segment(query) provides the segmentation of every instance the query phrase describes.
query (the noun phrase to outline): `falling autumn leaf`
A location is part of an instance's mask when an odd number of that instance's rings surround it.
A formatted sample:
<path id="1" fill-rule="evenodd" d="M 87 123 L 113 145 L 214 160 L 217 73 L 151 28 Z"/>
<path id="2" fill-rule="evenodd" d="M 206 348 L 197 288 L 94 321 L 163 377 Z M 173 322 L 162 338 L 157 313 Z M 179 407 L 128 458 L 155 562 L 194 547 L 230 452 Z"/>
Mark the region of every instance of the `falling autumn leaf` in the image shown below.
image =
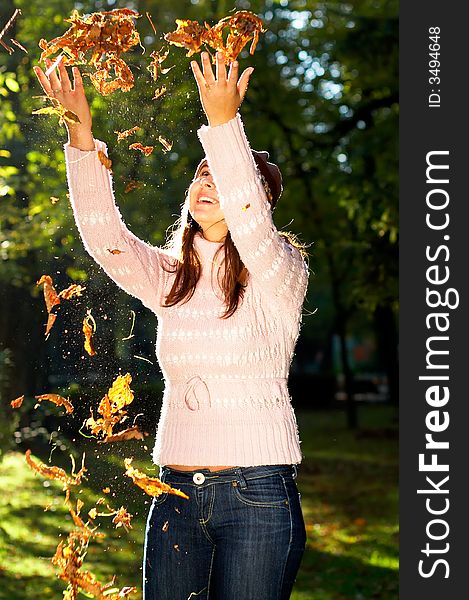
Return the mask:
<path id="1" fill-rule="evenodd" d="M 39 45 L 42 50 L 41 61 L 58 53 L 63 53 L 63 63 L 67 65 L 86 64 L 95 68 L 95 73 L 84 73 L 89 76 L 94 86 L 100 94 L 105 95 L 111 94 L 118 89 L 125 92 L 131 89 L 134 84 L 134 77 L 130 69 L 120 55 L 127 52 L 134 46 L 140 43 L 140 37 L 132 20 L 140 17 L 139 12 L 125 8 L 110 11 L 95 12 L 82 17 L 76 9 L 66 22 L 71 23 L 70 27 L 63 35 L 48 42 L 44 38 L 40 40 Z M 114 79 L 111 78 L 114 71 Z"/>
<path id="2" fill-rule="evenodd" d="M 126 417 L 127 412 L 123 409 L 134 400 L 134 395 L 130 387 L 132 376 L 128 373 L 125 375 L 121 375 L 116 378 L 108 392 L 102 399 L 98 407 L 97 411 L 100 416 L 95 420 L 92 411 L 90 417 L 85 422 L 85 427 L 89 429 L 93 435 L 97 436 L 102 442 L 113 441 L 119 441 L 119 438 L 110 436 L 119 436 L 119 433 L 114 434 L 112 429 Z M 130 428 L 129 436 L 136 436 L 137 428 Z M 122 439 L 132 439 L 124 436 Z"/>
<path id="3" fill-rule="evenodd" d="M 74 409 L 73 405 L 71 403 L 68 398 L 65 398 L 57 394 L 45 394 L 39 395 L 34 397 L 40 402 L 44 400 L 50 401 L 58 406 L 64 406 L 68 414 L 73 413 Z"/>
<path id="4" fill-rule="evenodd" d="M 143 185 L 143 183 L 135 180 L 130 180 L 126 185 L 125 190 L 124 188 L 124 193 L 128 193 L 135 189 L 140 189 Z"/>
<path id="5" fill-rule="evenodd" d="M 105 168 L 111 171 L 112 164 L 112 160 L 108 158 L 104 152 L 100 150 L 97 153 L 98 158 Z"/>
<path id="6" fill-rule="evenodd" d="M 167 90 L 165 86 L 161 86 L 155 90 L 154 95 L 151 100 L 155 100 L 159 98 L 165 94 Z"/>
<path id="7" fill-rule="evenodd" d="M 145 434 L 136 426 L 129 428 L 112 435 L 108 435 L 103 441 L 107 443 L 112 442 L 125 441 L 133 439 L 139 440 L 143 440 L 145 438 Z"/>
<path id="8" fill-rule="evenodd" d="M 117 510 L 112 522 L 112 523 L 116 525 L 116 529 L 122 526 L 126 529 L 132 529 L 131 521 L 132 515 L 122 506 Z"/>
<path id="9" fill-rule="evenodd" d="M 88 309 L 87 314 L 84 319 L 82 329 L 85 337 L 84 348 L 89 355 L 92 356 L 96 355 L 93 345 L 93 336 L 96 331 L 96 322 L 91 314 L 91 310 Z"/>
<path id="10" fill-rule="evenodd" d="M 131 466 L 132 460 L 131 458 L 125 458 L 124 463 L 126 469 L 125 474 L 132 479 L 135 484 L 151 496 L 158 496 L 164 493 L 167 493 L 179 496 L 186 499 L 190 498 L 178 489 L 172 487 L 156 478 L 147 476 L 147 475 Z"/>
<path id="11" fill-rule="evenodd" d="M 188 52 L 186 56 L 190 57 L 195 53 L 200 52 L 204 44 L 223 54 L 226 62 L 230 63 L 235 60 L 245 45 L 251 40 L 250 55 L 254 53 L 259 38 L 259 34 L 266 31 L 260 18 L 250 11 L 240 11 L 222 19 L 212 28 L 205 23 L 205 27 L 194 21 L 176 19 L 177 28 L 175 31 L 165 34 L 164 39 L 170 43 L 179 47 L 187 48 Z"/>
<path id="12" fill-rule="evenodd" d="M 139 150 L 146 156 L 148 156 L 153 152 L 154 148 L 153 146 L 145 146 L 140 143 L 134 143 L 130 145 L 129 144 L 129 149 Z"/>
<path id="13" fill-rule="evenodd" d="M 173 145 L 172 142 L 167 141 L 166 139 L 159 135 L 158 140 L 161 144 L 163 146 L 164 152 L 167 152 L 171 150 Z"/>
<path id="14" fill-rule="evenodd" d="M 169 49 L 163 52 L 163 50 L 157 51 L 152 51 L 150 55 L 151 59 L 152 59 L 150 64 L 147 68 L 150 72 L 153 80 L 156 81 L 160 73 L 165 75 L 172 67 L 164 69 L 161 66 L 161 65 L 167 57 L 169 53 Z"/>
<path id="15" fill-rule="evenodd" d="M 117 141 L 119 142 L 124 139 L 132 135 L 137 131 L 141 129 L 139 126 L 135 126 L 130 129 L 122 131 L 122 132 L 117 131 L 113 132 L 117 134 Z"/>
<path id="16" fill-rule="evenodd" d="M 60 201 L 59 197 L 51 196 L 50 199 L 51 203 L 54 205 Z"/>
<path id="17" fill-rule="evenodd" d="M 59 125 L 64 125 L 66 122 L 71 123 L 80 123 L 79 117 L 73 112 L 64 108 L 60 101 L 54 97 L 48 96 L 36 96 L 33 98 L 41 98 L 46 101 L 51 102 L 52 106 L 48 106 L 32 111 L 32 114 L 54 115 L 59 117 Z"/>
<path id="18" fill-rule="evenodd" d="M 54 466 L 48 466 L 43 463 L 36 463 L 31 457 L 31 450 L 27 450 L 25 454 L 26 462 L 32 469 L 44 477 L 49 479 L 61 481 L 64 486 L 64 490 L 68 489 L 71 486 L 79 485 L 87 470 L 82 462 L 82 466 L 79 472 L 74 474 L 72 470 L 72 476 L 68 476 L 66 472 L 62 468 Z"/>
<path id="19" fill-rule="evenodd" d="M 23 395 L 15 399 L 10 402 L 10 406 L 15 409 L 18 408 L 20 408 L 24 400 L 25 396 L 26 395 Z"/>
<path id="20" fill-rule="evenodd" d="M 56 292 L 52 279 L 49 275 L 44 275 L 37 281 L 37 285 L 44 285 L 43 289 L 46 308 L 48 314 L 48 318 L 45 335 L 48 336 L 57 316 L 52 310 L 56 306 L 60 304 L 61 299 L 69 300 L 76 296 L 81 296 L 85 288 L 77 284 L 73 284 L 59 293 Z"/>

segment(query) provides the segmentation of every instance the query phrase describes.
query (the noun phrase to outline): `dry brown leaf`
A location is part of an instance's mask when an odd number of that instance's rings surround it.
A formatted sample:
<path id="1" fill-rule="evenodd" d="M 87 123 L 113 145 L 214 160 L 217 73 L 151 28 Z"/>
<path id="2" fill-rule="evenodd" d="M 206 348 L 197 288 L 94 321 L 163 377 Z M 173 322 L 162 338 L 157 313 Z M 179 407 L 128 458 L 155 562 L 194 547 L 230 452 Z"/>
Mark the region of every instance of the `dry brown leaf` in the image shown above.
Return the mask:
<path id="1" fill-rule="evenodd" d="M 130 180 L 126 185 L 125 190 L 124 188 L 124 193 L 128 193 L 133 190 L 136 189 L 141 189 L 139 188 L 143 187 L 143 183 L 135 180 Z"/>
<path id="2" fill-rule="evenodd" d="M 32 111 L 32 114 L 54 115 L 59 117 L 59 125 L 65 125 L 66 122 L 71 123 L 80 123 L 79 117 L 73 112 L 67 109 L 61 104 L 59 100 L 50 96 L 35 96 L 35 98 L 40 98 L 52 104 L 51 106 L 48 106 Z"/>
<path id="3" fill-rule="evenodd" d="M 55 313 L 51 312 L 54 307 L 60 304 L 61 299 L 69 300 L 76 296 L 81 296 L 85 288 L 78 284 L 73 284 L 59 293 L 56 292 L 52 279 L 49 275 L 43 275 L 37 283 L 37 285 L 44 285 L 43 289 L 46 308 L 48 314 L 48 318 L 45 335 L 47 337 L 57 317 Z"/>
<path id="4" fill-rule="evenodd" d="M 118 528 L 122 526 L 127 530 L 132 528 L 131 521 L 132 516 L 122 505 L 121 508 L 117 510 L 112 522 Z"/>
<path id="5" fill-rule="evenodd" d="M 162 69 L 161 65 L 167 57 L 169 53 L 169 49 L 164 52 L 162 48 L 160 51 L 155 51 L 151 52 L 150 56 L 152 60 L 150 64 L 147 68 L 150 72 L 153 80 L 156 81 L 160 73 L 163 74 L 167 73 L 173 66 L 166 69 Z"/>
<path id="6" fill-rule="evenodd" d="M 48 466 L 43 463 L 35 463 L 31 457 L 31 450 L 27 450 L 25 454 L 26 462 L 31 468 L 41 475 L 49 479 L 61 481 L 64 485 L 64 490 L 68 490 L 70 486 L 74 486 L 79 485 L 87 470 L 83 464 L 79 472 L 75 474 L 72 471 L 72 476 L 68 476 L 66 472 L 62 468 L 53 466 Z"/>
<path id="7" fill-rule="evenodd" d="M 113 428 L 117 423 L 121 422 L 126 415 L 125 407 L 133 401 L 134 396 L 130 386 L 132 378 L 128 372 L 126 375 L 121 375 L 116 378 L 108 392 L 102 399 L 97 409 L 101 417 L 95 420 L 92 412 L 90 417 L 85 422 L 85 426 L 90 429 L 92 434 L 96 436 L 105 442 L 113 435 L 120 435 L 118 434 L 113 434 Z"/>
<path id="8" fill-rule="evenodd" d="M 48 42 L 42 38 L 38 44 L 43 51 L 40 58 L 41 61 L 58 53 L 63 53 L 64 57 L 63 61 L 65 65 L 87 64 L 95 68 L 95 73 L 85 73 L 91 80 L 96 89 L 103 95 L 111 94 L 118 89 L 125 92 L 131 89 L 134 84 L 134 78 L 130 69 L 120 56 L 127 52 L 134 46 L 140 43 L 140 37 L 132 20 L 141 17 L 136 11 L 126 8 L 92 13 L 83 17 L 75 10 L 66 22 L 71 23 L 70 27 L 63 35 Z M 114 70 L 114 79 L 111 78 Z"/>
<path id="9" fill-rule="evenodd" d="M 113 132 L 117 134 L 117 142 L 119 142 L 124 139 L 132 135 L 137 131 L 141 129 L 139 126 L 135 126 L 130 129 L 122 131 L 122 132 L 117 131 Z"/>
<path id="10" fill-rule="evenodd" d="M 50 401 L 58 406 L 64 406 L 68 414 L 73 413 L 74 409 L 73 405 L 71 403 L 68 398 L 65 398 L 57 394 L 42 394 L 34 397 L 40 402 L 44 400 Z"/>
<path id="11" fill-rule="evenodd" d="M 196 21 L 182 20 L 176 20 L 177 27 L 175 31 L 165 34 L 164 39 L 174 45 L 188 49 L 188 57 L 201 50 L 204 44 L 223 54 L 226 62 L 230 63 L 235 60 L 245 45 L 251 40 L 250 55 L 254 53 L 259 38 L 259 34 L 266 31 L 260 18 L 250 11 L 238 11 L 232 15 L 221 19 L 215 26 L 211 27 L 205 24 L 205 28 Z M 228 28 L 228 35 L 224 33 Z M 224 39 L 226 36 L 226 44 Z"/>
<path id="12" fill-rule="evenodd" d="M 134 143 L 130 145 L 129 144 L 129 149 L 139 150 L 146 156 L 148 156 L 153 152 L 154 148 L 153 146 L 145 146 L 140 143 Z"/>
<path id="13" fill-rule="evenodd" d="M 23 395 L 15 399 L 10 402 L 10 406 L 15 409 L 18 408 L 20 408 L 24 400 L 25 396 L 26 395 Z"/>
<path id="14" fill-rule="evenodd" d="M 125 474 L 131 478 L 135 484 L 151 496 L 158 496 L 164 493 L 167 493 L 179 496 L 186 499 L 190 498 L 178 489 L 172 487 L 156 478 L 147 476 L 147 475 L 131 466 L 132 460 L 131 458 L 125 458 L 124 463 L 126 469 Z"/>
<path id="15" fill-rule="evenodd" d="M 69 287 L 61 291 L 58 295 L 58 297 L 66 300 L 70 300 L 72 298 L 76 296 L 81 296 L 83 292 L 86 288 L 83 287 L 79 284 L 71 284 Z"/>
<path id="16" fill-rule="evenodd" d="M 87 314 L 84 318 L 82 328 L 85 338 L 84 344 L 84 348 L 89 355 L 92 356 L 96 355 L 93 345 L 93 336 L 96 331 L 96 322 L 91 314 L 91 310 L 88 309 Z"/>
<path id="17" fill-rule="evenodd" d="M 60 299 L 53 285 L 52 278 L 48 275 L 44 275 L 37 281 L 37 285 L 44 285 L 43 289 L 47 312 L 50 313 L 53 307 L 60 304 Z"/>
<path id="18" fill-rule="evenodd" d="M 143 440 L 145 437 L 144 433 L 139 430 L 138 425 L 133 427 L 129 428 L 112 435 L 108 435 L 103 441 L 107 443 L 112 442 L 125 441 L 133 439 L 139 440 Z"/>
<path id="19" fill-rule="evenodd" d="M 165 153 L 166 152 L 171 151 L 173 143 L 166 140 L 166 139 L 159 135 L 158 140 L 163 147 Z"/>
<path id="20" fill-rule="evenodd" d="M 161 86 L 155 90 L 154 95 L 151 100 L 155 100 L 159 98 L 165 94 L 167 90 L 165 86 Z"/>
<path id="21" fill-rule="evenodd" d="M 98 158 L 100 162 L 104 165 L 104 167 L 110 171 L 112 171 L 112 160 L 108 158 L 104 152 L 100 150 L 97 153 Z"/>

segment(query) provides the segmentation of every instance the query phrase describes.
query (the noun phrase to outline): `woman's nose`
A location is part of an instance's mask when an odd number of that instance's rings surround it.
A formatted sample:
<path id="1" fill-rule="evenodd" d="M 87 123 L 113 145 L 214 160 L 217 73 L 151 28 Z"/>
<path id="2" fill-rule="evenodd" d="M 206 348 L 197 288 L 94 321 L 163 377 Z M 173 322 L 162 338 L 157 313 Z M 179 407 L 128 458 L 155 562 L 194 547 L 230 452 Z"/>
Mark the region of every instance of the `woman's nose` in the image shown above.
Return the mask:
<path id="1" fill-rule="evenodd" d="M 214 183 L 211 177 L 204 177 L 201 182 L 202 185 L 210 189 L 214 188 Z"/>

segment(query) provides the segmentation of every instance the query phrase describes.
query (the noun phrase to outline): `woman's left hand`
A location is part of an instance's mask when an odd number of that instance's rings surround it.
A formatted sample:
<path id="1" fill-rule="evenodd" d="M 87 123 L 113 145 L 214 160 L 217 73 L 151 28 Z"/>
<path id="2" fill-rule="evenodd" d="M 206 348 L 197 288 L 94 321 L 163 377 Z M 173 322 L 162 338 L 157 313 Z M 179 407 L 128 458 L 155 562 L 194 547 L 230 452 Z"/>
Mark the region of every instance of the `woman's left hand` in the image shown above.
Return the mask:
<path id="1" fill-rule="evenodd" d="M 191 61 L 191 65 L 197 84 L 202 105 L 211 127 L 223 124 L 234 118 L 247 90 L 249 80 L 254 69 L 250 67 L 245 69 L 238 81 L 238 61 L 232 62 L 227 77 L 226 66 L 222 53 L 217 52 L 216 59 L 216 78 L 213 72 L 208 52 L 202 52 L 202 63 L 203 73 L 196 61 Z"/>

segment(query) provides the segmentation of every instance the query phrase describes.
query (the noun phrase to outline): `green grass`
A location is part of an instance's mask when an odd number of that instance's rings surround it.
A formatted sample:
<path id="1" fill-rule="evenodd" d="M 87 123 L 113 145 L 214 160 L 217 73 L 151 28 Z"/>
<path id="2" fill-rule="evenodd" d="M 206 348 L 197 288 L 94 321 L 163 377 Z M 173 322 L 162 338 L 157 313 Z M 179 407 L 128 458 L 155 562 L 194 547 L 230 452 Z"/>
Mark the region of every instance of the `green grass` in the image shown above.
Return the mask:
<path id="1" fill-rule="evenodd" d="M 391 426 L 393 409 L 383 406 L 362 406 L 360 412 L 361 436 L 347 430 L 342 412 L 301 412 L 297 415 L 305 458 L 301 466 L 298 481 L 308 537 L 307 548 L 291 600 L 365 600 L 369 599 L 396 600 L 398 596 L 397 440 L 391 436 L 380 436 L 375 433 Z M 26 466 L 23 453 L 9 453 L 0 465 L 0 598 L 6 600 L 61 599 L 64 585 L 56 576 L 50 561 L 57 544 L 73 527 L 64 503 L 61 484 L 38 477 Z M 85 514 L 103 494 L 102 488 L 109 485 L 111 493 L 105 497 L 114 508 L 125 505 L 134 516 L 132 531 L 115 530 L 108 517 L 100 520 L 106 539 L 91 542 L 84 565 L 105 583 L 116 573 L 118 586 L 135 585 L 140 589 L 143 531 L 149 500 L 123 474 L 123 457 L 135 455 L 135 466 L 158 473 L 148 460 L 148 452 L 131 443 L 110 448 L 98 447 L 86 441 L 88 478 L 74 498 L 80 497 L 85 503 L 81 513 Z M 65 453 L 54 451 L 51 462 L 70 470 L 70 463 Z M 39 454 L 41 460 L 48 461 L 42 450 Z M 140 592 L 130 597 L 141 599 Z"/>

